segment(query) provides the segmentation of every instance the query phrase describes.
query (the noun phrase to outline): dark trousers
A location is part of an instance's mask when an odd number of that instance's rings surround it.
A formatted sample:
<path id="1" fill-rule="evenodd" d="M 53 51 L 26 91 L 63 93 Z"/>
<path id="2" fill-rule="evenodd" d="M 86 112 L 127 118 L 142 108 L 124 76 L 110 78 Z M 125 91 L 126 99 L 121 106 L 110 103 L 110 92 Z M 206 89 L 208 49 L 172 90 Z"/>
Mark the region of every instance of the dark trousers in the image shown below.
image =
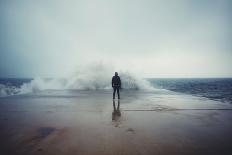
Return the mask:
<path id="1" fill-rule="evenodd" d="M 118 99 L 120 99 L 119 86 L 114 86 L 113 89 L 113 99 L 115 99 L 115 93 L 117 90 Z"/>

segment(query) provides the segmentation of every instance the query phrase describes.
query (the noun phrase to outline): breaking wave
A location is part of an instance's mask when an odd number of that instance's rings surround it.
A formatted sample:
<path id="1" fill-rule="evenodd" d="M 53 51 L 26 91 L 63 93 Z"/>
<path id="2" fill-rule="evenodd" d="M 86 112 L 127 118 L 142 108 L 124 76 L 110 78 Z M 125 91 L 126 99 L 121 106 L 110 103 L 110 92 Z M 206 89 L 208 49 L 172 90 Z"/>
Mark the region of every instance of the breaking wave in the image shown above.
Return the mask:
<path id="1" fill-rule="evenodd" d="M 18 88 L 14 86 L 4 85 L 5 84 L 0 84 L 0 97 L 9 96 L 14 95 L 20 93 L 20 88 Z"/>
<path id="2" fill-rule="evenodd" d="M 19 94 L 34 93 L 45 90 L 66 90 L 64 89 L 71 90 L 92 90 L 111 89 L 111 80 L 112 76 L 114 73 L 113 67 L 102 64 L 96 64 L 98 65 L 93 65 L 85 67 L 81 67 L 76 73 L 69 77 L 65 78 L 55 78 L 51 79 L 45 78 L 36 78 L 27 83 L 23 83 L 22 85 L 18 87 L 9 85 L 0 84 L 0 96 L 7 96 Z M 122 85 L 122 89 L 148 90 L 152 90 L 153 88 L 149 82 L 127 71 L 119 71 L 119 76 L 121 77 Z"/>

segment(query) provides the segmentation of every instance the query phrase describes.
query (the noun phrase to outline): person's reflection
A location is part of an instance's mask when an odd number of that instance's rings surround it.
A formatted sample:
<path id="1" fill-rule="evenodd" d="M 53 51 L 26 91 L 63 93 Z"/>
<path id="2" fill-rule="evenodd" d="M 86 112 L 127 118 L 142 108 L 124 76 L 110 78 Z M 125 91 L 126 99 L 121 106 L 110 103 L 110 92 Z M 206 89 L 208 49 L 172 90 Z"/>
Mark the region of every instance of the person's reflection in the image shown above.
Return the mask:
<path id="1" fill-rule="evenodd" d="M 120 100 L 118 100 L 118 102 L 117 109 L 115 105 L 115 100 L 113 100 L 113 108 L 112 117 L 112 121 L 119 121 L 120 117 L 121 117 L 120 106 Z"/>

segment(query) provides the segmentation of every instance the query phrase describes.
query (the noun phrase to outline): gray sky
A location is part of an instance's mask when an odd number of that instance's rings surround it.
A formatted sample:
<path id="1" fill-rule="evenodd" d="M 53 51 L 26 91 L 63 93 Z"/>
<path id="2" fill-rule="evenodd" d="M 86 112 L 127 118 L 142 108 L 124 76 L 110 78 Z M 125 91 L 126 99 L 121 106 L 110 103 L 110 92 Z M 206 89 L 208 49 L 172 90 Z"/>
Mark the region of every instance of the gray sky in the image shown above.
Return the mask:
<path id="1" fill-rule="evenodd" d="M 0 77 L 33 77 L 37 76 L 48 77 L 63 77 L 72 73 L 78 70 L 78 66 L 83 66 L 100 62 L 115 66 L 115 70 L 126 70 L 138 73 L 144 77 L 232 77 L 232 9 L 231 11 L 232 4 L 231 0 L 123 0 L 44 0 L 39 1 L 25 0 L 0 0 Z"/>

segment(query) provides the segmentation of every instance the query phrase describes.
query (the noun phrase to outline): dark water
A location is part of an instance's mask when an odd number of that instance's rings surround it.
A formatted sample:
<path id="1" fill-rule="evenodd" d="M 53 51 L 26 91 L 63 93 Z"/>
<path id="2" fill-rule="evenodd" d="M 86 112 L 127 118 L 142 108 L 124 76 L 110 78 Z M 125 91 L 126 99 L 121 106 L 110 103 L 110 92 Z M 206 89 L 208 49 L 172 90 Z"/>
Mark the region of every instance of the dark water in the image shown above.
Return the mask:
<path id="1" fill-rule="evenodd" d="M 184 93 L 208 98 L 213 100 L 217 100 L 219 101 L 232 103 L 232 78 L 195 78 L 191 79 L 187 78 L 175 78 L 171 79 L 148 79 L 152 84 L 154 87 L 171 90 L 172 91 Z"/>
<path id="2" fill-rule="evenodd" d="M 19 87 L 24 83 L 28 83 L 32 80 L 34 79 L 28 78 L 0 78 L 0 84 L 2 84 L 6 86 L 10 86 Z"/>
<path id="3" fill-rule="evenodd" d="M 167 89 L 172 91 L 184 93 L 208 98 L 213 100 L 217 100 L 223 102 L 227 102 L 232 103 L 232 78 L 191 78 L 193 79 L 187 78 L 173 78 L 167 79 L 163 78 L 161 79 L 153 78 L 149 78 L 151 79 L 147 79 L 154 87 L 158 88 Z M 0 79 L 0 93 L 5 94 L 13 95 L 18 93 L 17 87 L 18 88 L 24 83 L 28 83 L 33 79 L 19 79 L 13 78 L 15 79 L 10 79 L 4 78 L 6 79 Z"/>

